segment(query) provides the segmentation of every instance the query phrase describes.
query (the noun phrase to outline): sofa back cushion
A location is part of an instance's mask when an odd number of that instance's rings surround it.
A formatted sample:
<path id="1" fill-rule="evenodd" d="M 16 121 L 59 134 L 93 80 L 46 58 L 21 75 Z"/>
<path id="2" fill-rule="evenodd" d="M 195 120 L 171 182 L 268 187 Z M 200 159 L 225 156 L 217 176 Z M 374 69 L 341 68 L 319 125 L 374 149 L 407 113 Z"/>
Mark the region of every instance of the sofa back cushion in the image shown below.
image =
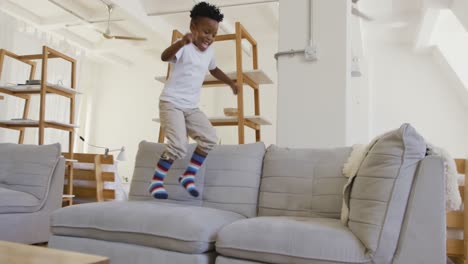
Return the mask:
<path id="1" fill-rule="evenodd" d="M 424 140 L 410 124 L 404 124 L 398 129 L 387 133 L 380 137 L 369 150 L 358 171 L 351 188 L 349 203 L 349 218 L 348 225 L 352 232 L 361 240 L 376 263 L 391 263 L 394 254 L 397 246 L 401 227 L 414 177 L 420 161 L 425 157 L 426 145 Z"/>
<path id="2" fill-rule="evenodd" d="M 39 146 L 35 145 L 22 145 L 10 143 L 0 143 L 0 183 L 2 187 L 13 190 L 30 194 L 40 201 L 46 197 L 54 170 L 60 156 L 60 144 L 44 145 Z"/>
<path id="3" fill-rule="evenodd" d="M 342 168 L 351 151 L 351 148 L 319 149 L 300 149 L 282 148 L 272 145 L 267 150 L 265 155 L 259 202 L 259 216 L 310 216 L 339 218 L 342 204 L 342 190 L 347 180 L 342 173 Z"/>
<path id="4" fill-rule="evenodd" d="M 152 200 L 156 202 L 165 202 L 196 205 L 231 211 L 250 217 L 256 216 L 257 210 L 258 193 L 262 168 L 262 163 L 265 152 L 265 146 L 262 142 L 257 143 L 240 145 L 217 145 L 209 154 L 203 165 L 197 173 L 195 181 L 200 194 L 199 198 L 193 198 L 180 186 L 178 179 L 187 167 L 190 157 L 196 147 L 193 143 L 188 146 L 188 155 L 182 159 L 176 161 L 168 173 L 165 180 L 165 187 L 169 194 L 169 199 L 164 201 L 154 199 L 150 196 L 148 189 L 155 166 L 164 150 L 164 144 L 142 141 L 139 146 L 129 197 L 132 200 Z"/>

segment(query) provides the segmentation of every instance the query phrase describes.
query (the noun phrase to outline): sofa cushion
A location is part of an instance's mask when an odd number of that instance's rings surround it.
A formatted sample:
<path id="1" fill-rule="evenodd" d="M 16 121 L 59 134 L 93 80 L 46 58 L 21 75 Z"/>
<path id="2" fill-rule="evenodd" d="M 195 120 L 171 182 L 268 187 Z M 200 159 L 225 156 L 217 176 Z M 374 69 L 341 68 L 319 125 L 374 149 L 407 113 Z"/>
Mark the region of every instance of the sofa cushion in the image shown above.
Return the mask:
<path id="1" fill-rule="evenodd" d="M 404 124 L 398 129 L 387 133 L 382 136 L 373 144 L 358 171 L 351 188 L 349 202 L 349 220 L 348 224 L 351 231 L 361 240 L 376 263 L 391 263 L 398 243 L 401 226 L 404 219 L 406 208 L 414 177 L 420 162 L 425 156 L 426 145 L 424 140 L 410 124 Z"/>
<path id="2" fill-rule="evenodd" d="M 31 145 L 21 145 L 9 143 L 0 143 L 0 175 L 0 183 L 3 187 L 21 192 L 29 193 L 41 201 L 46 197 L 52 176 L 60 155 L 60 144 L 42 145 L 43 146 Z"/>
<path id="3" fill-rule="evenodd" d="M 323 260 L 333 262 L 365 263 L 369 262 L 365 248 L 356 236 L 337 219 L 323 218 L 293 217 L 258 217 L 239 221 L 226 226 L 219 232 L 216 244 L 216 249 L 221 255 L 268 263 L 286 263 L 309 264 L 316 260 Z"/>
<path id="4" fill-rule="evenodd" d="M 5 188 L 0 187 L 0 213 L 21 213 L 32 212 L 36 211 L 38 206 L 42 203 L 34 196 L 28 193 L 12 190 Z"/>
<path id="5" fill-rule="evenodd" d="M 339 218 L 342 204 L 342 190 L 347 180 L 342 173 L 342 168 L 350 153 L 351 148 L 322 149 L 300 149 L 282 148 L 272 145 L 267 150 L 264 160 L 263 172 L 260 192 L 259 207 L 259 216 L 301 216 L 326 217 Z"/>
<path id="6" fill-rule="evenodd" d="M 82 204 L 63 208 L 53 213 L 51 223 L 51 230 L 54 235 L 83 237 L 145 246 L 186 253 L 199 254 L 213 250 L 216 234 L 223 226 L 244 217 L 236 213 L 210 208 L 167 203 L 158 203 L 147 201 L 129 201 L 127 202 L 113 202 Z"/>
<path id="7" fill-rule="evenodd" d="M 210 153 L 206 161 L 205 182 L 203 197 L 203 206 L 236 212 L 247 217 L 252 217 L 257 216 L 258 195 L 265 151 L 265 146 L 263 142 L 239 145 L 217 145 Z"/>
<path id="8" fill-rule="evenodd" d="M 238 145 L 217 145 L 210 153 L 195 177 L 195 181 L 201 195 L 197 198 L 193 198 L 179 184 L 178 179 L 183 173 L 195 148 L 194 143 L 188 146 L 188 156 L 174 162 L 165 179 L 165 187 L 169 194 L 169 202 L 188 205 L 197 205 L 235 212 L 248 217 L 256 216 L 258 196 L 265 146 L 262 142 L 250 144 Z M 148 192 L 148 188 L 155 165 L 164 149 L 165 145 L 143 141 L 139 145 L 129 197 L 130 200 L 150 200 L 154 202 L 160 202 L 151 197 Z"/>

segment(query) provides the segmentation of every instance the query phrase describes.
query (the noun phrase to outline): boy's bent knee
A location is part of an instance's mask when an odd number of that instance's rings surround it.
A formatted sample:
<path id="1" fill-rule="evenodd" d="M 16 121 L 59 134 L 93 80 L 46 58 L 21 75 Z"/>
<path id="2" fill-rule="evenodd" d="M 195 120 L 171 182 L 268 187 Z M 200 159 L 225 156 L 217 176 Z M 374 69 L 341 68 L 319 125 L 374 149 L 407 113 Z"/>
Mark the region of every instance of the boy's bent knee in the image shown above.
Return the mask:
<path id="1" fill-rule="evenodd" d="M 185 145 L 181 146 L 176 146 L 169 144 L 167 146 L 166 144 L 166 149 L 163 154 L 169 158 L 170 159 L 175 160 L 180 159 L 185 157 L 187 153 L 187 148 Z"/>
<path id="2" fill-rule="evenodd" d="M 217 143 L 218 141 L 218 139 L 216 135 L 213 135 L 205 137 L 198 142 L 198 147 L 203 151 L 206 153 L 207 153 L 213 149 Z"/>

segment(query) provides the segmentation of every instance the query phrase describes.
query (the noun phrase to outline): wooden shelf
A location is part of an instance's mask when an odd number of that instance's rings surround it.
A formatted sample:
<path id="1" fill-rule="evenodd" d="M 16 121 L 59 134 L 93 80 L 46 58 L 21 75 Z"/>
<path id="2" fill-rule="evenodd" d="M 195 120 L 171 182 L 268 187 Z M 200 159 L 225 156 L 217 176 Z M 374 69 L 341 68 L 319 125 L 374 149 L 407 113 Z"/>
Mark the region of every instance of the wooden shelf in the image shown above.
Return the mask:
<path id="1" fill-rule="evenodd" d="M 41 85 L 4 85 L 0 84 L 0 93 L 3 93 L 15 96 L 17 95 L 40 94 L 41 90 Z M 70 98 L 77 94 L 81 94 L 81 93 L 71 88 L 55 84 L 47 83 L 46 86 L 46 93 L 53 94 L 58 94 Z"/>
<path id="2" fill-rule="evenodd" d="M 69 132 L 68 148 L 69 152 L 73 153 L 74 139 L 75 141 L 74 132 L 75 112 L 75 95 L 80 93 L 76 91 L 76 72 L 77 64 L 76 60 L 47 46 L 43 46 L 41 54 L 25 55 L 21 56 L 4 49 L 0 49 L 0 77 L 4 68 L 5 58 L 8 57 L 19 62 L 27 64 L 30 68 L 28 80 L 40 80 L 42 84 L 32 85 L 8 85 L 5 81 L 0 83 L 0 93 L 18 97 L 24 99 L 24 105 L 22 119 L 18 120 L 8 120 L 0 121 L 0 128 L 14 129 L 20 131 L 19 136 L 18 143 L 23 144 L 25 136 L 25 128 L 38 128 L 38 145 L 44 144 L 44 128 L 53 128 Z M 68 124 L 54 121 L 45 120 L 47 105 L 46 97 L 50 94 L 55 94 L 68 98 L 70 102 L 69 107 L 69 113 Z M 70 87 L 66 87 L 62 85 L 54 84 L 48 82 L 48 66 L 49 59 L 59 58 L 70 63 L 71 68 L 70 71 Z M 30 120 L 29 116 L 31 101 L 31 95 L 39 95 L 38 120 Z M 35 75 L 37 62 L 32 60 L 39 60 L 41 67 L 41 78 L 35 78 Z"/>
<path id="3" fill-rule="evenodd" d="M 19 129 L 25 127 L 34 128 L 38 128 L 39 126 L 39 121 L 37 120 L 0 120 L 0 127 L 5 128 L 15 129 Z M 55 121 L 44 121 L 44 127 L 47 128 L 53 128 L 67 131 L 71 131 L 79 126 L 72 124 L 68 124 Z"/>
<path id="4" fill-rule="evenodd" d="M 254 88 L 261 84 L 273 84 L 273 81 L 261 70 L 250 70 L 248 71 L 244 71 L 243 74 L 244 82 Z M 215 78 L 210 74 L 206 74 L 203 87 L 224 86 L 225 84 Z M 237 80 L 237 72 L 229 72 L 225 74 L 231 79 L 236 82 Z M 159 76 L 154 79 L 164 84 L 166 81 L 166 76 Z"/>

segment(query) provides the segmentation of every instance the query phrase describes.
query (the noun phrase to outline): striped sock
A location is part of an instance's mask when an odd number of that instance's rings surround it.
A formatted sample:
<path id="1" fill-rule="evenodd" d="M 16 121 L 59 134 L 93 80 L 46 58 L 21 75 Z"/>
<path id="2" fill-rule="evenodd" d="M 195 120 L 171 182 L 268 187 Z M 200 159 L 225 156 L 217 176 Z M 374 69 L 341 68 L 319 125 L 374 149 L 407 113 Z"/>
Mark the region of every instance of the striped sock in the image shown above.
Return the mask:
<path id="1" fill-rule="evenodd" d="M 195 151 L 193 154 L 189 164 L 186 170 L 183 175 L 178 179 L 181 184 L 192 196 L 197 197 L 199 196 L 199 193 L 195 185 L 195 176 L 198 171 L 202 165 L 206 157 L 206 155 L 204 155 Z"/>
<path id="2" fill-rule="evenodd" d="M 153 177 L 151 183 L 149 187 L 149 191 L 154 198 L 159 199 L 166 199 L 168 198 L 168 194 L 164 187 L 164 179 L 166 175 L 166 174 L 172 165 L 173 164 L 173 160 L 169 160 L 163 159 L 161 158 L 158 163 L 155 169 Z"/>

